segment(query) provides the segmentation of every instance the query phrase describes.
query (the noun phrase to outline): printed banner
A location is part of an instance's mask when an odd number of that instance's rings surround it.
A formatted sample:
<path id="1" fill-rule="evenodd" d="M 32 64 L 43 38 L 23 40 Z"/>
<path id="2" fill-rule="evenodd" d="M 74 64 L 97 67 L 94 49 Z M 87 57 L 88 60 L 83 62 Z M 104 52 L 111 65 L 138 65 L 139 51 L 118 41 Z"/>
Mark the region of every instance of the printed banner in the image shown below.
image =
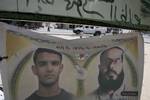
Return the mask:
<path id="1" fill-rule="evenodd" d="M 67 40 L 37 33 L 28 31 L 21 28 L 17 28 L 13 26 L 3 25 L 6 29 L 5 33 L 6 35 L 6 53 L 8 57 L 7 66 L 3 66 L 5 70 L 2 70 L 8 75 L 1 78 L 7 80 L 8 83 L 2 83 L 9 86 L 4 86 L 5 90 L 9 91 L 9 100 L 46 100 L 52 98 L 59 100 L 71 100 L 76 99 L 85 100 L 89 99 L 90 100 L 140 100 L 142 82 L 143 74 L 143 61 L 144 56 L 143 45 L 143 39 L 139 33 L 135 33 L 121 34 L 112 36 L 96 37 L 87 38 L 71 40 Z"/>

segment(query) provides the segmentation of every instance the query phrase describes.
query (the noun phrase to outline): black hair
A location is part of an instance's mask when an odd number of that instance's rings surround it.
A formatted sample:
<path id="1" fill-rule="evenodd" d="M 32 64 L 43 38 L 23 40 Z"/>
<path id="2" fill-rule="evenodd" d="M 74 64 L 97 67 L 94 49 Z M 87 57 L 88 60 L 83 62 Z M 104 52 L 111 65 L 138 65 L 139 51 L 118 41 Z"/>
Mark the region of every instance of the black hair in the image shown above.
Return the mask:
<path id="1" fill-rule="evenodd" d="M 38 54 L 45 52 L 52 53 L 58 55 L 60 57 L 60 61 L 62 61 L 62 54 L 59 52 L 55 50 L 47 48 L 37 48 L 33 56 L 33 61 L 35 65 L 36 63 L 36 62 Z"/>

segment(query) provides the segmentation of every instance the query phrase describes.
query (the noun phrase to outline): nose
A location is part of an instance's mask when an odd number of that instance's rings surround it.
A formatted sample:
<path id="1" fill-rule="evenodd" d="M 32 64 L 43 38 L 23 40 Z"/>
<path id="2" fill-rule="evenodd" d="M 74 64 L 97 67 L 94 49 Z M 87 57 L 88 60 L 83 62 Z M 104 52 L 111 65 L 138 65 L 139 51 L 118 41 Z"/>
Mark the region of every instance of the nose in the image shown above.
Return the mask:
<path id="1" fill-rule="evenodd" d="M 49 64 L 48 62 L 47 67 L 47 71 L 52 71 L 53 69 L 53 67 L 50 62 Z"/>
<path id="2" fill-rule="evenodd" d="M 110 67 L 109 65 L 110 69 L 112 69 L 114 68 L 114 62 L 111 62 Z"/>

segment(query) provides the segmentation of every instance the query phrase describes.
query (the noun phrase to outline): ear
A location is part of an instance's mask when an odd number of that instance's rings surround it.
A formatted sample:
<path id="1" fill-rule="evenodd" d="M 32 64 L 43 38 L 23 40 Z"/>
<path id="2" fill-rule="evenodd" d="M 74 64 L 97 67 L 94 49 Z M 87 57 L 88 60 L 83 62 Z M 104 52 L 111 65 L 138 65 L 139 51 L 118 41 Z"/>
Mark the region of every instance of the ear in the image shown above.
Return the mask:
<path id="1" fill-rule="evenodd" d="M 98 66 L 99 71 L 101 66 L 99 63 Z"/>
<path id="2" fill-rule="evenodd" d="M 34 75 L 37 75 L 37 69 L 35 65 L 32 65 L 32 71 Z"/>
<path id="3" fill-rule="evenodd" d="M 64 66 L 63 65 L 62 63 L 60 66 L 60 74 L 62 71 Z"/>

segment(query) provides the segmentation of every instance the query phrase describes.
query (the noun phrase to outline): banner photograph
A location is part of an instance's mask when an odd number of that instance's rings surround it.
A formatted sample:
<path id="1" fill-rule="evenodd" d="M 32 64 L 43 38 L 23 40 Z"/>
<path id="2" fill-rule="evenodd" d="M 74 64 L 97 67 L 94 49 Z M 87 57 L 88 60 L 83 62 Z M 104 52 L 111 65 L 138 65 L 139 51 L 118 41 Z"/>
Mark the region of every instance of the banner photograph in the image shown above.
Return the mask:
<path id="1" fill-rule="evenodd" d="M 7 80 L 4 87 L 9 93 L 8 95 L 11 100 L 46 100 L 50 99 L 63 100 L 140 100 L 141 91 L 143 75 L 143 68 L 144 58 L 143 41 L 142 36 L 138 33 L 129 33 L 109 36 L 97 37 L 83 38 L 81 39 L 67 40 L 60 38 L 40 34 L 12 26 L 4 25 L 2 26 L 5 28 L 6 40 L 6 55 L 8 56 L 7 65 L 3 68 L 7 76 L 3 75 L 2 80 L 4 79 Z"/>

